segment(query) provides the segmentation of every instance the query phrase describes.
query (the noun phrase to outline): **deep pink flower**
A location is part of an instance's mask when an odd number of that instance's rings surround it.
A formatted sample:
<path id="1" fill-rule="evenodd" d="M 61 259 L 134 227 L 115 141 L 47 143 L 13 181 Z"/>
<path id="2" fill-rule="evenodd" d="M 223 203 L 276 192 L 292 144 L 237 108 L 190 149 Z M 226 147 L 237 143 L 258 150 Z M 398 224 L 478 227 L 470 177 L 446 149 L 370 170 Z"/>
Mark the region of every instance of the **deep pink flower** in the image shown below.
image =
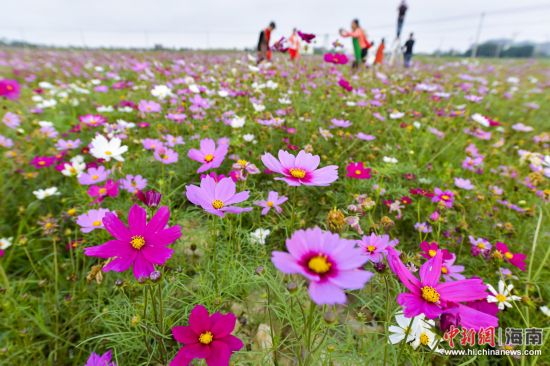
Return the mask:
<path id="1" fill-rule="evenodd" d="M 302 150 L 295 156 L 283 150 L 279 150 L 278 156 L 279 160 L 269 153 L 265 153 L 261 159 L 265 166 L 272 171 L 283 175 L 283 177 L 277 177 L 276 180 L 284 180 L 288 185 L 295 186 L 305 185 L 314 186 L 327 186 L 338 179 L 337 165 L 328 166 L 318 169 L 320 159 L 318 155 L 313 155 Z"/>
<path id="2" fill-rule="evenodd" d="M 402 293 L 398 295 L 397 302 L 404 307 L 404 316 L 411 318 L 420 314 L 424 314 L 427 318 L 432 319 L 438 317 L 450 305 L 457 303 L 485 299 L 487 295 L 486 287 L 482 280 L 478 278 L 474 278 L 450 282 L 440 283 L 443 253 L 440 251 L 431 259 L 425 262 L 420 269 L 420 279 L 416 278 L 402 262 L 397 251 L 390 247 L 388 250 L 388 263 L 393 272 L 395 273 L 410 293 Z"/>
<path id="3" fill-rule="evenodd" d="M 223 178 L 218 182 L 209 175 L 201 179 L 200 187 L 193 185 L 186 186 L 186 198 L 194 204 L 200 205 L 204 210 L 217 216 L 224 217 L 225 213 L 232 213 L 236 214 L 251 211 L 251 207 L 244 208 L 232 205 L 248 200 L 249 195 L 249 191 L 244 191 L 236 193 L 236 183 L 230 178 Z"/>
<path id="4" fill-rule="evenodd" d="M 300 274 L 310 281 L 309 288 L 310 297 L 317 304 L 342 304 L 347 301 L 343 289 L 356 290 L 362 289 L 374 274 L 361 269 L 368 258 L 362 254 L 362 250 L 355 245 L 355 241 L 343 239 L 337 234 L 315 228 L 296 231 L 286 242 L 287 252 L 273 251 L 272 256 L 272 261 L 276 268 L 285 274 Z"/>
<path id="5" fill-rule="evenodd" d="M 298 36 L 304 41 L 309 44 L 316 36 L 315 34 L 311 34 L 300 32 L 302 31 L 297 31 Z"/>
<path id="6" fill-rule="evenodd" d="M 39 169 L 43 168 L 48 167 L 54 164 L 56 160 L 55 157 L 45 156 L 35 156 L 30 162 L 35 168 Z"/>
<path id="7" fill-rule="evenodd" d="M 388 234 L 380 235 L 373 233 L 369 236 L 363 236 L 361 240 L 357 242 L 359 247 L 362 249 L 363 253 L 368 259 L 371 263 L 379 263 L 383 261 L 387 254 L 387 247 L 394 247 L 400 242 L 397 239 L 391 240 Z"/>
<path id="8" fill-rule="evenodd" d="M 170 215 L 168 207 L 164 206 L 158 210 L 147 224 L 146 210 L 135 204 L 129 210 L 127 228 L 114 213 L 106 213 L 102 221 L 105 228 L 115 239 L 98 246 L 84 248 L 85 255 L 103 258 L 115 258 L 103 267 L 103 271 L 110 271 L 123 272 L 132 267 L 134 275 L 137 279 L 149 276 L 155 269 L 154 265 L 163 265 L 171 256 L 174 250 L 167 247 L 181 237 L 181 229 L 179 225 L 166 228 Z"/>
<path id="9" fill-rule="evenodd" d="M 340 78 L 338 82 L 339 86 L 340 86 L 347 91 L 350 92 L 354 89 L 353 88 L 349 82 L 345 79 L 344 78 Z"/>
<path id="10" fill-rule="evenodd" d="M 370 179 L 371 177 L 371 169 L 369 168 L 365 168 L 363 162 L 351 162 L 346 166 L 347 172 L 347 177 L 355 179 Z"/>
<path id="11" fill-rule="evenodd" d="M 219 167 L 222 163 L 228 151 L 229 145 L 224 139 L 218 140 L 217 147 L 215 141 L 209 138 L 200 140 L 200 149 L 191 149 L 188 153 L 188 157 L 193 160 L 200 162 L 202 164 L 197 171 L 197 173 L 201 173 L 210 169 L 214 169 Z"/>
<path id="12" fill-rule="evenodd" d="M 263 201 L 256 201 L 255 204 L 263 208 L 261 214 L 266 215 L 273 207 L 277 213 L 281 213 L 282 209 L 280 205 L 289 199 L 285 196 L 279 196 L 278 192 L 274 191 L 269 191 L 267 200 Z"/>
<path id="13" fill-rule="evenodd" d="M 92 352 L 87 360 L 86 364 L 83 366 L 117 366 L 117 364 L 116 363 L 111 361 L 112 355 L 112 351 L 110 350 L 104 353 L 105 354 L 100 355 L 94 352 Z"/>
<path id="14" fill-rule="evenodd" d="M 525 272 L 526 265 L 525 263 L 526 255 L 522 253 L 512 253 L 508 248 L 506 244 L 502 242 L 496 242 L 495 244 L 496 250 L 504 259 L 516 267 Z"/>
<path id="15" fill-rule="evenodd" d="M 444 249 L 440 249 L 439 246 L 437 242 L 429 242 L 423 241 L 420 243 L 420 247 L 422 251 L 420 254 L 425 258 L 428 259 L 434 258 L 437 253 L 439 249 L 443 254 L 443 262 L 452 258 L 452 255 L 448 250 Z"/>
<path id="16" fill-rule="evenodd" d="M 19 98 L 20 94 L 20 87 L 19 83 L 15 80 L 6 79 L 2 79 L 1 81 L 0 79 L 0 97 L 4 97 L 7 99 L 11 100 L 15 100 Z"/>
<path id="17" fill-rule="evenodd" d="M 441 204 L 450 209 L 453 205 L 454 199 L 454 193 L 450 191 L 444 191 L 439 188 L 436 187 L 434 190 L 434 195 L 432 198 L 432 202 L 436 203 L 441 202 Z"/>
<path id="18" fill-rule="evenodd" d="M 118 187 L 118 182 L 111 179 L 106 181 L 104 186 L 93 185 L 89 187 L 87 193 L 92 197 L 96 197 L 93 203 L 98 203 L 103 201 L 107 196 L 111 197 L 115 197 L 119 194 Z"/>
<path id="19" fill-rule="evenodd" d="M 190 365 L 193 359 L 205 359 L 207 366 L 228 366 L 230 362 L 230 358 L 233 352 L 239 351 L 243 346 L 242 340 L 230 334 L 234 329 L 236 321 L 235 315 L 231 313 L 225 314 L 215 313 L 210 316 L 206 308 L 202 305 L 198 305 L 193 308 L 189 317 L 189 326 L 176 326 L 172 328 L 172 333 L 175 339 L 180 343 L 184 344 L 170 363 L 170 366 L 186 366 Z"/>
<path id="20" fill-rule="evenodd" d="M 162 194 L 160 192 L 153 190 L 151 190 L 144 192 L 142 190 L 138 190 L 136 193 L 137 198 L 148 207 L 156 207 L 159 205 L 162 198 Z"/>
<path id="21" fill-rule="evenodd" d="M 477 332 L 481 328 L 494 327 L 498 327 L 498 317 L 496 316 L 499 310 L 497 305 L 494 303 L 488 303 L 485 299 L 465 303 L 463 304 L 454 304 L 446 309 L 441 315 L 440 320 L 440 328 L 444 331 L 449 329 L 452 324 L 456 327 L 461 327 L 465 329 L 473 329 Z"/>

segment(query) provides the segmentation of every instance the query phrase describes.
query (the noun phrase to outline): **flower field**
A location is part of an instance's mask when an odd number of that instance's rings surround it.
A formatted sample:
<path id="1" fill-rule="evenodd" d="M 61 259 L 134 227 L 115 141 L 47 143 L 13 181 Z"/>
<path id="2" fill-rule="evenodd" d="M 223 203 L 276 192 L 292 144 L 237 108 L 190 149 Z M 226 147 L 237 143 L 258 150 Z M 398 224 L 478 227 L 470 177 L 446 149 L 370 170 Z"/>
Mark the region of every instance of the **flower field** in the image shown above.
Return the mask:
<path id="1" fill-rule="evenodd" d="M 550 232 L 550 65 L 544 61 L 484 61 L 457 59 L 418 59 L 410 70 L 383 68 L 352 73 L 345 54 L 306 57 L 297 64 L 276 57 L 273 63 L 257 65 L 245 54 L 153 52 L 0 50 L 0 302 L 1 306 L 0 365 L 381 365 L 550 364 L 548 343 L 550 308 Z M 505 354 L 451 355 L 450 350 L 521 351 Z M 509 329 L 524 332 L 520 340 Z"/>

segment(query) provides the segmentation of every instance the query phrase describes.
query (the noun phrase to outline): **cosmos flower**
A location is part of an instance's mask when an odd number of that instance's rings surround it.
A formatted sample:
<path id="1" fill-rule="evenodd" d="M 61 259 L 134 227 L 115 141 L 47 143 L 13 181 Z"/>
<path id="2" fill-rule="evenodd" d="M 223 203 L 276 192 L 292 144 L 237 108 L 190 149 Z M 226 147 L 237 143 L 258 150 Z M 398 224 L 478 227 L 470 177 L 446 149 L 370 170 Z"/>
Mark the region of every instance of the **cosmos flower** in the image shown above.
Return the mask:
<path id="1" fill-rule="evenodd" d="M 226 314 L 216 313 L 209 315 L 208 311 L 203 305 L 196 305 L 191 312 L 188 326 L 176 326 L 172 328 L 172 333 L 176 341 L 184 345 L 178 352 L 175 357 L 170 363 L 170 366 L 186 366 L 190 365 L 193 359 L 205 359 L 207 366 L 229 366 L 232 353 L 240 350 L 243 346 L 242 340 L 230 334 L 234 329 L 236 321 L 236 316 L 231 313 Z"/>
<path id="2" fill-rule="evenodd" d="M 79 148 L 81 143 L 80 139 L 73 140 L 69 140 L 59 139 L 56 144 L 56 148 L 61 151 L 70 150 Z"/>
<path id="3" fill-rule="evenodd" d="M 118 183 L 112 179 L 108 179 L 104 186 L 93 185 L 88 188 L 87 193 L 92 197 L 96 197 L 93 203 L 99 203 L 103 201 L 107 197 L 115 197 L 119 194 L 118 187 Z"/>
<path id="4" fill-rule="evenodd" d="M 201 173 L 206 171 L 210 169 L 214 169 L 219 167 L 222 163 L 228 151 L 229 144 L 224 142 L 222 139 L 218 140 L 218 145 L 211 138 L 207 138 L 200 141 L 200 149 L 190 149 L 187 156 L 191 159 L 201 163 L 202 165 L 197 169 L 197 173 Z"/>
<path id="5" fill-rule="evenodd" d="M 352 124 L 350 121 L 346 120 L 333 118 L 331 121 L 332 127 L 346 128 L 351 126 Z"/>
<path id="6" fill-rule="evenodd" d="M 19 83 L 15 80 L 7 79 L 3 79 L 1 80 L 0 81 L 0 97 L 3 97 L 9 100 L 15 100 L 19 98 L 21 89 Z"/>
<path id="7" fill-rule="evenodd" d="M 172 91 L 168 86 L 164 85 L 156 85 L 151 91 L 151 95 L 161 100 L 163 100 L 167 98 L 168 97 L 173 96 Z"/>
<path id="8" fill-rule="evenodd" d="M 136 193 L 137 198 L 148 207 L 156 207 L 159 205 L 162 198 L 162 194 L 159 192 L 155 190 L 151 190 L 144 192 L 142 190 L 138 190 Z"/>
<path id="9" fill-rule="evenodd" d="M 437 203 L 439 203 L 444 206 L 450 209 L 453 205 L 454 199 L 454 193 L 450 191 L 444 191 L 437 187 L 434 190 L 434 195 L 432 198 L 432 202 Z"/>
<path id="10" fill-rule="evenodd" d="M 0 238 L 0 256 L 1 258 L 4 254 L 6 249 L 10 247 L 13 243 L 13 237 L 8 237 L 10 238 Z"/>
<path id="11" fill-rule="evenodd" d="M 266 215 L 272 208 L 278 213 L 282 212 L 280 205 L 289 199 L 285 196 L 279 196 L 278 192 L 274 191 L 270 191 L 268 194 L 267 200 L 263 201 L 259 201 L 253 202 L 257 205 L 263 208 L 261 212 L 262 215 Z"/>
<path id="12" fill-rule="evenodd" d="M 298 36 L 305 42 L 309 44 L 316 36 L 315 34 L 311 34 L 300 32 L 302 31 L 297 31 Z"/>
<path id="13" fill-rule="evenodd" d="M 80 116 L 79 118 L 80 122 L 88 126 L 95 127 L 103 125 L 107 122 L 106 118 L 101 115 L 86 114 L 88 115 Z"/>
<path id="14" fill-rule="evenodd" d="M 272 261 L 276 268 L 286 274 L 299 274 L 305 277 L 309 282 L 309 294 L 312 300 L 318 305 L 327 304 L 342 304 L 346 302 L 345 289 L 352 290 L 362 289 L 374 274 L 361 269 L 368 258 L 362 254 L 362 249 L 356 248 L 353 240 L 342 239 L 339 235 L 316 228 L 296 231 L 286 242 L 287 252 L 273 251 L 272 256 Z"/>
<path id="15" fill-rule="evenodd" d="M 160 147 L 156 149 L 155 148 L 154 155 L 155 160 L 162 162 L 164 164 L 171 164 L 177 162 L 179 156 L 177 152 L 171 149 L 164 147 Z"/>
<path id="16" fill-rule="evenodd" d="M 420 279 L 416 278 L 407 268 L 402 262 L 399 257 L 399 253 L 391 247 L 388 250 L 388 264 L 392 270 L 410 292 L 398 294 L 397 301 L 404 309 L 404 315 L 410 318 L 423 313 L 428 319 L 433 319 L 442 314 L 448 303 L 457 303 L 485 299 L 487 295 L 486 288 L 481 279 L 477 278 L 441 283 L 440 281 L 443 253 L 440 251 L 431 259 L 425 262 L 420 269 Z"/>
<path id="17" fill-rule="evenodd" d="M 423 314 L 411 318 L 405 317 L 401 311 L 395 315 L 395 318 L 397 325 L 393 325 L 389 326 L 388 331 L 390 332 L 388 341 L 392 344 L 396 344 L 401 343 L 404 339 L 406 343 L 415 342 L 417 339 L 419 344 L 422 343 L 431 344 L 430 340 L 426 341 L 426 337 L 422 337 L 422 333 L 427 331 L 431 332 L 431 330 L 435 325 L 434 320 L 426 319 Z M 434 336 L 432 341 L 436 341 Z"/>
<path id="18" fill-rule="evenodd" d="M 506 261 L 510 263 L 521 270 L 521 271 L 525 271 L 526 267 L 525 261 L 526 255 L 522 253 L 512 253 L 508 248 L 506 244 L 502 242 L 496 242 L 495 244 L 496 252 L 498 252 L 498 256 L 502 258 Z"/>
<path id="19" fill-rule="evenodd" d="M 434 258 L 438 251 L 441 251 L 443 254 L 443 261 L 448 260 L 452 258 L 452 255 L 448 250 L 439 248 L 439 246 L 437 242 L 431 242 L 422 241 L 420 244 L 420 249 L 423 251 L 420 253 L 424 258 L 429 259 Z"/>
<path id="20" fill-rule="evenodd" d="M 470 235 L 469 239 L 471 246 L 471 252 L 473 256 L 477 256 L 481 254 L 485 256 L 489 254 L 489 252 L 492 247 L 492 246 L 486 239 L 482 238 L 476 238 Z"/>
<path id="21" fill-rule="evenodd" d="M 81 174 L 78 178 L 79 183 L 82 185 L 89 185 L 99 183 L 104 181 L 108 178 L 110 174 L 110 170 L 106 170 L 104 166 L 100 166 L 98 167 L 91 167 L 85 172 Z"/>
<path id="22" fill-rule="evenodd" d="M 362 249 L 362 253 L 367 257 L 369 261 L 375 263 L 379 263 L 383 261 L 387 254 L 387 248 L 391 246 L 391 247 L 395 247 L 399 243 L 398 239 L 391 240 L 388 234 L 378 235 L 372 232 L 370 236 L 363 236 L 361 240 L 357 242 L 358 246 Z"/>
<path id="23" fill-rule="evenodd" d="M 349 92 L 350 92 L 354 89 L 353 88 L 350 83 L 346 79 L 342 78 L 340 78 L 337 84 L 345 90 Z"/>
<path id="24" fill-rule="evenodd" d="M 46 156 L 35 156 L 30 162 L 35 168 L 40 169 L 48 167 L 54 164 L 56 159 L 54 158 L 56 157 Z"/>
<path id="25" fill-rule="evenodd" d="M 36 197 L 38 200 L 42 200 L 48 197 L 60 195 L 60 193 L 57 188 L 58 187 L 52 187 L 44 189 L 39 189 L 35 191 L 33 191 L 33 193 Z"/>
<path id="26" fill-rule="evenodd" d="M 456 177 L 454 179 L 454 183 L 456 187 L 466 190 L 471 190 L 475 188 L 474 186 L 469 179 L 465 179 Z"/>
<path id="27" fill-rule="evenodd" d="M 147 183 L 147 179 L 144 178 L 140 175 L 136 175 L 136 176 L 128 174 L 123 179 L 119 180 L 119 183 L 122 189 L 123 189 L 130 193 L 135 193 L 138 191 L 140 191 L 146 187 Z"/>
<path id="28" fill-rule="evenodd" d="M 232 205 L 248 200 L 249 195 L 249 191 L 244 191 L 236 193 L 236 185 L 231 178 L 224 178 L 217 181 L 208 175 L 201 179 L 200 187 L 193 185 L 186 185 L 186 198 L 194 204 L 201 206 L 206 211 L 215 215 L 222 217 L 227 213 L 239 214 L 239 213 L 251 211 L 251 207 L 244 208 Z"/>
<path id="29" fill-rule="evenodd" d="M 432 228 L 431 227 L 428 223 L 424 222 L 417 222 L 416 224 L 415 222 L 414 228 L 418 231 L 422 233 L 428 233 L 432 232 Z"/>
<path id="30" fill-rule="evenodd" d="M 128 147 L 123 145 L 121 147 L 121 140 L 118 138 L 113 138 L 109 141 L 105 136 L 97 134 L 94 138 L 91 143 L 90 153 L 96 158 L 101 159 L 108 161 L 112 159 L 119 161 L 124 161 L 122 154 L 128 150 Z"/>
<path id="31" fill-rule="evenodd" d="M 460 273 L 464 271 L 464 266 L 460 265 L 455 265 L 456 255 L 453 253 L 451 253 L 451 258 L 446 260 L 444 258 L 441 270 L 444 279 L 447 281 L 461 280 L 466 278 Z"/>
<path id="32" fill-rule="evenodd" d="M 72 158 L 71 158 L 70 162 L 65 163 L 63 164 L 63 168 L 61 171 L 62 174 L 66 176 L 74 176 L 78 177 L 82 174 L 86 167 L 86 165 L 82 156 L 78 155 Z"/>
<path id="33" fill-rule="evenodd" d="M 491 285 L 487 283 L 487 287 L 491 294 L 487 296 L 487 301 L 490 303 L 496 303 L 499 310 L 504 310 L 505 307 L 510 308 L 512 307 L 511 302 L 521 300 L 521 297 L 511 294 L 513 288 L 514 288 L 513 284 L 506 285 L 506 284 L 503 280 L 499 280 L 498 287 L 498 291 Z"/>
<path id="34" fill-rule="evenodd" d="M 355 179 L 370 179 L 371 177 L 371 169 L 369 168 L 365 168 L 363 162 L 350 162 L 347 166 L 346 168 L 347 172 L 347 177 Z"/>
<path id="35" fill-rule="evenodd" d="M 106 213 L 111 212 L 109 209 L 99 208 L 101 209 L 92 209 L 85 213 L 78 216 L 76 222 L 80 226 L 83 233 L 88 233 L 96 229 L 104 229 L 102 220 Z"/>
<path id="36" fill-rule="evenodd" d="M 138 105 L 138 110 L 143 113 L 145 114 L 150 113 L 156 113 L 161 112 L 162 109 L 160 104 L 157 103 L 153 101 L 141 100 L 140 101 Z"/>
<path id="37" fill-rule="evenodd" d="M 133 273 L 136 279 L 149 276 L 155 269 L 155 265 L 163 265 L 172 255 L 173 249 L 167 247 L 181 237 L 181 229 L 179 225 L 166 227 L 169 220 L 170 214 L 168 207 L 164 206 L 159 208 L 148 223 L 145 209 L 135 204 L 129 209 L 128 220 L 128 227 L 114 214 L 110 212 L 105 214 L 102 221 L 105 229 L 115 238 L 103 244 L 85 248 L 84 253 L 88 256 L 103 258 L 115 258 L 103 267 L 103 271 L 109 271 L 124 272 L 133 266 Z"/>
<path id="38" fill-rule="evenodd" d="M 276 180 L 282 180 L 291 186 L 298 186 L 302 185 L 315 186 L 327 186 L 338 179 L 338 175 L 337 171 L 338 167 L 334 165 L 328 166 L 318 169 L 320 159 L 318 155 L 313 155 L 302 150 L 295 156 L 283 150 L 279 150 L 278 156 L 279 160 L 269 153 L 265 153 L 261 159 L 265 166 L 272 171 L 283 175 L 283 177 L 277 177 Z"/>
<path id="39" fill-rule="evenodd" d="M 267 229 L 259 228 L 254 231 L 250 233 L 250 239 L 252 243 L 256 244 L 265 245 L 266 238 L 268 237 L 271 232 L 271 230 Z"/>
<path id="40" fill-rule="evenodd" d="M 112 351 L 110 350 L 104 353 L 105 354 L 100 355 L 94 352 L 92 352 L 87 360 L 86 364 L 83 366 L 117 366 L 117 364 L 116 363 L 111 361 L 112 355 Z"/>
<path id="41" fill-rule="evenodd" d="M 7 112 L 2 119 L 3 123 L 8 127 L 12 129 L 17 129 L 20 125 L 20 119 L 18 115 L 14 113 L 8 112 Z"/>

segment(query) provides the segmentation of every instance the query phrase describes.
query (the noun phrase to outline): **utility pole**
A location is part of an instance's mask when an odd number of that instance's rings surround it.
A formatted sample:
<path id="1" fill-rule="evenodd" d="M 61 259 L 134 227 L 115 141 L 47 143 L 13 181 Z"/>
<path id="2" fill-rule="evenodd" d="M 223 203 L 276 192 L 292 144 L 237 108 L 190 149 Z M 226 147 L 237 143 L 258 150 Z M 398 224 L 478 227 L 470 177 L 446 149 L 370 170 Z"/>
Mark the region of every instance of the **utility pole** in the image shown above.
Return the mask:
<path id="1" fill-rule="evenodd" d="M 482 12 L 480 18 L 480 20 L 477 31 L 475 41 L 472 52 L 471 56 L 472 58 L 476 58 L 478 49 L 480 36 L 483 24 L 484 16 L 485 18 L 485 13 Z"/>

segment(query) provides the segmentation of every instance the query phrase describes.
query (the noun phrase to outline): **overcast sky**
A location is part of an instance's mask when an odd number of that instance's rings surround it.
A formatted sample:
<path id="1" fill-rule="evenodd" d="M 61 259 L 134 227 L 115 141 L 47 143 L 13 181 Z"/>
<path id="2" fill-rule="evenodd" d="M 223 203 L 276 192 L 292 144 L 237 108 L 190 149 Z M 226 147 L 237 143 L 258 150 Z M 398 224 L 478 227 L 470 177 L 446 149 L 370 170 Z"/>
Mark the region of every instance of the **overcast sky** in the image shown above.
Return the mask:
<path id="1" fill-rule="evenodd" d="M 258 32 L 271 20 L 278 22 L 274 38 L 289 34 L 292 27 L 296 26 L 303 31 L 317 34 L 319 45 L 336 40 L 339 27 L 348 27 L 352 18 L 359 18 L 369 37 L 378 43 L 380 38 L 393 39 L 399 0 L 222 0 L 18 0 L 14 1 L 4 0 L 1 5 L 3 16 L 0 25 L 0 38 L 61 46 L 71 45 L 133 47 L 152 46 L 157 43 L 170 47 L 213 48 L 236 48 L 253 47 L 257 42 Z M 417 51 L 447 50 L 451 48 L 464 50 L 473 42 L 482 12 L 486 12 L 480 39 L 511 38 L 518 40 L 550 41 L 550 0 L 408 0 L 409 10 L 406 17 L 404 33 L 414 32 L 417 40 Z"/>

